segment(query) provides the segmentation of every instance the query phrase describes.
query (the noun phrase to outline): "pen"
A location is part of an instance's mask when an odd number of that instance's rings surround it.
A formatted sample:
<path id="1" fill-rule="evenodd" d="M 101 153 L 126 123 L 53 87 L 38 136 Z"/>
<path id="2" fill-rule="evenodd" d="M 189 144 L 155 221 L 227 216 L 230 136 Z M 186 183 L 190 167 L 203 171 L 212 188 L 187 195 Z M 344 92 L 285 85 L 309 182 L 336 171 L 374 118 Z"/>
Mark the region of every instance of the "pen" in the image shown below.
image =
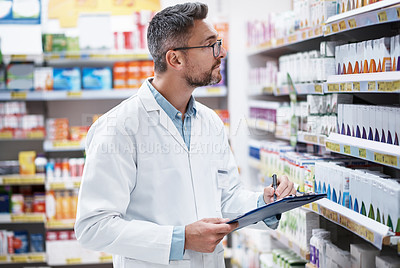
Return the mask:
<path id="1" fill-rule="evenodd" d="M 277 197 L 275 192 L 277 187 L 277 175 L 275 174 L 272 175 L 272 180 L 274 191 L 274 201 L 276 201 Z"/>

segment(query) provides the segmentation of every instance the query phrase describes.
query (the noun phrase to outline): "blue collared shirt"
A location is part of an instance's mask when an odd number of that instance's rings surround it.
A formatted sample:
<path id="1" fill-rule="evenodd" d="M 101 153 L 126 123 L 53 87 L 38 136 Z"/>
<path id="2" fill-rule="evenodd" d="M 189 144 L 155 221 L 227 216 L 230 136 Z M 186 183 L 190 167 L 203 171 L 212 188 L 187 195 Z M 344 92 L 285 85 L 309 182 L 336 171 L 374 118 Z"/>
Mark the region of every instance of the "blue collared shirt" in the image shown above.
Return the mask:
<path id="1" fill-rule="evenodd" d="M 150 80 L 147 80 L 147 84 L 154 97 L 156 101 L 169 117 L 170 118 L 181 135 L 189 151 L 190 149 L 191 123 L 192 116 L 196 115 L 196 111 L 195 100 L 193 96 L 190 98 L 185 115 L 184 120 L 182 120 L 182 113 L 175 108 L 171 103 L 156 90 L 150 82 Z M 185 238 L 185 226 L 174 226 L 173 231 L 170 254 L 170 260 L 183 260 Z M 264 221 L 269 227 L 275 229 L 278 224 L 278 220 L 275 216 L 265 219 Z M 259 198 L 257 203 L 257 207 L 265 205 L 262 193 Z"/>

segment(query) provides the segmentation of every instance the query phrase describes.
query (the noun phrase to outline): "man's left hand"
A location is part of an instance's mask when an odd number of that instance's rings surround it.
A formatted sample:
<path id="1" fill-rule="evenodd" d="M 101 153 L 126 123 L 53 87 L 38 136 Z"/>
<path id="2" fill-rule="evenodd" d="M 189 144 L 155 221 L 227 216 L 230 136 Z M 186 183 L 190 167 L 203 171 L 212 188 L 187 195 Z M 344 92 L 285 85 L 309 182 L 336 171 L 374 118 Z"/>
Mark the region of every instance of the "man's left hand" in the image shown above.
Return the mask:
<path id="1" fill-rule="evenodd" d="M 288 179 L 289 178 L 285 175 L 278 177 L 276 192 L 272 186 L 272 185 L 265 188 L 264 187 L 264 192 L 263 197 L 266 204 L 273 202 L 274 202 L 274 193 L 276 194 L 277 198 L 277 200 L 281 199 L 289 195 L 293 195 L 296 194 L 296 190 L 294 187 L 294 183 Z"/>

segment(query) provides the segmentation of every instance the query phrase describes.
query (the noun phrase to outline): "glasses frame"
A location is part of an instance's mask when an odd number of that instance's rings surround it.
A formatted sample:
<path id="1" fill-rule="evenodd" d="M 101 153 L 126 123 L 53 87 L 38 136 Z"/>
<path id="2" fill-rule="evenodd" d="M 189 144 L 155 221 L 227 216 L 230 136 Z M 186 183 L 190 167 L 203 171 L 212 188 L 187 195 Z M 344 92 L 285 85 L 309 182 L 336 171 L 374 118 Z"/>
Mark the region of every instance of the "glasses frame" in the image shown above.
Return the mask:
<path id="1" fill-rule="evenodd" d="M 218 58 L 220 54 L 222 45 L 222 39 L 218 39 L 216 42 L 210 45 L 205 46 L 201 46 L 185 47 L 180 47 L 172 49 L 173 51 L 184 50 L 199 48 L 204 48 L 211 47 L 213 50 L 213 56 L 216 58 Z M 218 53 L 219 54 L 215 55 L 215 46 L 218 45 Z"/>

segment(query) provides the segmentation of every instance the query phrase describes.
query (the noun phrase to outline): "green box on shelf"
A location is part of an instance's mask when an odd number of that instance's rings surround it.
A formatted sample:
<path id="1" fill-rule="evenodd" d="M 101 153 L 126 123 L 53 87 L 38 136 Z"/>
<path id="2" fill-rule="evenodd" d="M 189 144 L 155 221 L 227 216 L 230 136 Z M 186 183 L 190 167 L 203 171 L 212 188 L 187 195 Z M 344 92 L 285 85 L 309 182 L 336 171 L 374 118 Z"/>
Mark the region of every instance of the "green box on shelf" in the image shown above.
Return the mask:
<path id="1" fill-rule="evenodd" d="M 63 34 L 53 34 L 52 37 L 52 52 L 62 52 L 67 50 L 67 39 L 65 35 Z"/>

